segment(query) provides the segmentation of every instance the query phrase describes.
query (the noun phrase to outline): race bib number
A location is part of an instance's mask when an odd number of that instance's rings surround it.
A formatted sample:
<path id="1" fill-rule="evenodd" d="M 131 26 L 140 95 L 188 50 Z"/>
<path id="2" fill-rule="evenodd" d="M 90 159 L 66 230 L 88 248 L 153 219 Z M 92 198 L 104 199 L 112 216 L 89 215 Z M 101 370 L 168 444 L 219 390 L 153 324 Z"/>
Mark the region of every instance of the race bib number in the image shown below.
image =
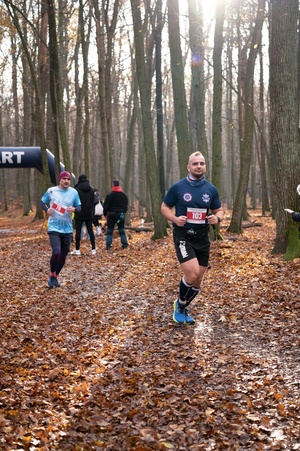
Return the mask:
<path id="1" fill-rule="evenodd" d="M 62 206 L 61 206 L 54 202 L 51 207 L 53 209 L 59 214 L 61 215 L 65 215 L 64 214 L 66 210 L 66 208 Z"/>
<path id="2" fill-rule="evenodd" d="M 206 209 L 192 208 L 187 208 L 187 221 L 188 223 L 197 224 L 205 224 L 207 215 L 207 211 Z"/>

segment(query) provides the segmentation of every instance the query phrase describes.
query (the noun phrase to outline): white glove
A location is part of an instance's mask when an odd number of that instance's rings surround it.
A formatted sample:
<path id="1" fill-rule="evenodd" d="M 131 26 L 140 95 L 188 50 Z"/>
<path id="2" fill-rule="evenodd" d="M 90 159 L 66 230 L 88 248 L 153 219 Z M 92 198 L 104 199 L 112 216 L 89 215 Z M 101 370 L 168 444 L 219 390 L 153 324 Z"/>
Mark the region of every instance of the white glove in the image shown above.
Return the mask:
<path id="1" fill-rule="evenodd" d="M 289 213 L 292 214 L 294 211 L 290 209 L 285 209 L 283 210 Z"/>
<path id="2" fill-rule="evenodd" d="M 300 185 L 298 185 L 297 188 L 297 192 L 300 197 Z"/>

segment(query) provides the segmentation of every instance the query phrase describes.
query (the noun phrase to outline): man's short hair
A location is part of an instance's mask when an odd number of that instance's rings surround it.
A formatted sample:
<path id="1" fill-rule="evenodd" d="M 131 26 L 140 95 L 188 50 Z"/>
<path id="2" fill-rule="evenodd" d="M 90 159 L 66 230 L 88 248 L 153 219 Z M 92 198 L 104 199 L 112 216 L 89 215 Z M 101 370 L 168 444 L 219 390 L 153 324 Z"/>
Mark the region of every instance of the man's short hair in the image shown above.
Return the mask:
<path id="1" fill-rule="evenodd" d="M 205 158 L 204 155 L 199 151 L 195 151 L 197 152 L 193 152 L 189 157 L 188 163 L 190 164 L 190 161 L 192 157 L 202 156 L 204 159 L 205 162 Z"/>

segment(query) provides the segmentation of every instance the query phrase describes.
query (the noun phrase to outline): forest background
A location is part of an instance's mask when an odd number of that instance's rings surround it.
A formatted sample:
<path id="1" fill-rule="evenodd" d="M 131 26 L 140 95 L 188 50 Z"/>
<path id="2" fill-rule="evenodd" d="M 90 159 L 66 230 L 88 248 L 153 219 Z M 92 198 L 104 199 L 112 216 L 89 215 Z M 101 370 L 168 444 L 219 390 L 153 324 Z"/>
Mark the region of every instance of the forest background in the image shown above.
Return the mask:
<path id="1" fill-rule="evenodd" d="M 185 175 L 188 154 L 200 148 L 208 162 L 208 179 L 217 186 L 225 209 L 233 208 L 229 232 L 242 233 L 242 220 L 247 217 L 247 208 L 262 208 L 263 214 L 271 210 L 276 223 L 276 236 L 273 253 L 284 253 L 287 260 L 299 256 L 300 248 L 297 228 L 283 208 L 298 209 L 296 188 L 299 183 L 299 99 L 298 40 L 299 0 L 233 0 L 209 2 L 197 0 L 151 0 L 79 1 L 62 0 L 20 1 L 1 0 L 0 39 L 1 64 L 0 69 L 1 98 L 0 119 L 0 146 L 40 146 L 42 151 L 43 175 L 32 169 L 0 170 L 0 201 L 5 212 L 14 197 L 22 198 L 23 214 L 27 216 L 50 183 L 46 154 L 47 147 L 55 156 L 57 168 L 60 161 L 77 176 L 82 172 L 86 173 L 94 186 L 100 189 L 102 197 L 110 190 L 112 178 L 118 177 L 129 196 L 132 210 L 154 222 L 154 239 L 166 235 L 166 223 L 160 212 L 161 198 L 172 183 Z M 43 213 L 37 208 L 37 217 Z"/>
<path id="2" fill-rule="evenodd" d="M 41 146 L 44 162 L 43 175 L 32 169 L 2 169 L 0 173 L 0 197 L 3 212 L 0 216 L 1 283 L 0 449 L 49 450 L 166 450 L 299 450 L 299 258 L 298 230 L 282 209 L 298 207 L 296 187 L 299 183 L 299 0 L 208 2 L 217 8 L 209 19 L 206 0 L 130 1 L 0 0 L 0 146 Z M 47 148 L 56 155 L 57 170 L 59 160 L 77 176 L 84 171 L 103 196 L 109 191 L 112 177 L 118 176 L 131 201 L 132 217 L 143 216 L 154 224 L 156 237 L 164 235 L 166 225 L 159 213 L 162 195 L 172 182 L 185 175 L 188 153 L 201 148 L 208 161 L 208 178 L 218 187 L 226 213 L 220 229 L 224 239 L 212 243 L 210 264 L 199 299 L 194 303 L 195 327 L 178 327 L 172 320 L 172 304 L 177 294 L 179 273 L 171 235 L 151 241 L 149 232 L 131 232 L 129 251 L 116 248 L 110 255 L 99 250 L 105 246 L 104 235 L 97 237 L 97 259 L 90 255 L 90 243 L 83 240 L 81 258 L 69 256 L 59 290 L 47 289 L 49 246 L 44 220 L 39 218 L 38 200 L 50 181 L 45 158 Z M 244 228 L 246 215 L 252 227 Z M 37 213 L 33 223 L 31 210 Z"/>

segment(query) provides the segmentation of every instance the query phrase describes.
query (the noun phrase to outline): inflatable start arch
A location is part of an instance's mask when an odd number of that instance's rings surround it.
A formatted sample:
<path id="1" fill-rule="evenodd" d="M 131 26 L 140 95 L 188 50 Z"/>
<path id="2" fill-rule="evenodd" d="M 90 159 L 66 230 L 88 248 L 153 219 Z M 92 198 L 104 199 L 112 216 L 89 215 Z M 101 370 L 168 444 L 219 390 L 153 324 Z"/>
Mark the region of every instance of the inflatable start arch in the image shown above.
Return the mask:
<path id="1" fill-rule="evenodd" d="M 43 174 L 41 152 L 41 147 L 0 147 L 0 168 L 34 168 L 38 169 Z M 51 180 L 54 185 L 58 182 L 56 180 L 55 167 L 55 158 L 53 154 L 47 149 L 46 149 L 49 172 Z M 60 172 L 65 170 L 65 166 L 60 162 Z M 75 177 L 72 173 L 73 182 L 75 183 Z"/>

